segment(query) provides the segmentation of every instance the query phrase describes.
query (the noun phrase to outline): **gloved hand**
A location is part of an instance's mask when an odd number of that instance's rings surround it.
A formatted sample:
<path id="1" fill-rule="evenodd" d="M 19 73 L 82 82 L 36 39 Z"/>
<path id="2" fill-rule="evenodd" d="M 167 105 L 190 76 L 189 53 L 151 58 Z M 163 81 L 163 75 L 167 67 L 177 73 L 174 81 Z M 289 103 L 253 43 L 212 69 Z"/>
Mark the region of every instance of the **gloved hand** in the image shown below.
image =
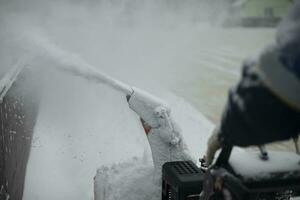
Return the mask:
<path id="1" fill-rule="evenodd" d="M 219 127 L 216 127 L 213 132 L 209 139 L 208 138 L 207 149 L 205 155 L 203 159 L 205 160 L 205 163 L 208 167 L 211 164 L 214 158 L 216 151 L 220 149 L 221 147 L 221 143 L 219 137 Z"/>

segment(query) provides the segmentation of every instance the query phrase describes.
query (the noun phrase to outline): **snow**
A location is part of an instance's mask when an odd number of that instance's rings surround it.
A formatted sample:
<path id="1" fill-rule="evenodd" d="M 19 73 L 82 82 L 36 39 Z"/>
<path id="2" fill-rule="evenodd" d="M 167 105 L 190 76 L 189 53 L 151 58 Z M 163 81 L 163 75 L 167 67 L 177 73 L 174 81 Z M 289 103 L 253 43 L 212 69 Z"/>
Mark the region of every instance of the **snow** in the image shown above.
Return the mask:
<path id="1" fill-rule="evenodd" d="M 112 130 L 107 129 L 103 129 L 99 122 L 93 131 L 105 130 L 104 134 L 99 135 L 97 140 L 101 142 L 97 150 L 89 147 L 90 143 L 82 146 L 84 152 L 90 151 L 89 156 L 94 155 L 94 158 L 90 157 L 90 161 L 83 155 L 74 155 L 73 160 L 79 160 L 81 164 L 92 166 L 88 170 L 89 174 L 97 167 L 97 163 L 105 163 L 97 153 L 100 149 L 109 164 L 116 162 L 116 160 L 127 162 L 131 155 L 140 156 L 145 149 L 149 148 L 145 141 L 139 143 L 135 140 L 146 140 L 145 136 L 136 116 L 131 113 L 124 97 L 128 93 L 121 94 L 116 91 L 110 91 L 105 84 L 94 84 L 95 83 L 110 83 L 111 78 L 87 64 L 79 57 L 71 57 L 72 53 L 60 50 L 57 46 L 47 45 L 38 47 L 45 51 L 46 61 L 51 63 L 54 67 L 58 66 L 58 69 L 62 69 L 77 77 L 80 80 L 78 85 L 70 84 L 77 89 L 82 87 L 85 91 L 88 86 L 90 92 L 93 93 L 101 88 L 101 93 L 93 97 L 94 99 L 92 105 L 98 105 L 94 102 L 101 98 L 101 104 L 104 109 L 101 114 L 97 114 L 97 117 L 83 117 L 90 121 L 90 118 L 95 119 L 101 118 L 102 124 L 111 124 Z M 164 126 L 154 127 L 149 134 L 149 138 L 154 164 L 155 162 L 154 171 L 152 165 L 148 165 L 146 172 L 153 172 L 151 173 L 141 174 L 147 179 L 153 176 L 154 183 L 150 184 L 152 192 L 159 194 L 160 177 L 161 165 L 167 161 L 188 159 L 189 161 L 192 155 L 195 159 L 205 147 L 204 145 L 200 146 L 197 141 L 206 141 L 208 134 L 211 132 L 213 125 L 192 107 L 182 99 L 169 92 L 159 89 L 164 95 L 167 101 L 175 105 L 173 113 L 175 118 L 180 116 L 180 125 L 184 130 L 187 129 L 191 132 L 192 128 L 197 128 L 191 133 L 187 132 L 189 139 L 193 139 L 193 143 L 192 148 L 196 149 L 191 156 L 188 152 L 187 145 L 179 130 L 175 128 L 175 122 L 171 121 L 171 125 L 177 138 L 172 137 L 169 142 L 173 143 L 174 147 L 167 146 L 166 148 L 161 149 L 162 146 L 157 137 L 167 140 L 171 138 L 163 137 L 168 134 L 159 134 L 168 132 L 170 127 Z M 47 119 L 53 108 L 58 109 L 57 104 L 50 106 L 46 103 L 54 104 L 50 101 L 55 101 L 57 95 L 53 92 L 49 94 L 45 94 L 40 115 L 35 132 L 44 132 L 38 134 L 46 143 L 48 147 L 44 147 L 32 152 L 31 163 L 36 162 L 42 159 L 43 155 L 51 155 L 44 163 L 37 166 L 44 168 L 52 163 L 61 163 L 61 166 L 67 169 L 72 167 L 74 171 L 75 162 L 67 163 L 63 159 L 65 151 L 60 151 L 58 146 L 60 142 L 57 138 L 61 138 L 61 134 L 67 134 L 70 140 L 74 137 L 74 133 L 68 131 L 77 128 L 76 132 L 85 127 L 90 127 L 89 121 L 85 126 L 83 121 L 80 121 L 77 126 L 73 121 L 69 126 L 66 122 L 64 118 L 64 128 L 60 127 L 53 130 L 53 125 L 44 125 L 48 123 L 53 123 L 53 119 Z M 40 188 L 36 191 L 29 191 L 25 189 L 24 199 L 37 198 L 51 198 L 58 199 L 62 197 L 58 194 L 68 189 L 60 186 L 62 185 L 66 186 L 71 184 L 75 186 L 68 195 L 68 198 L 83 198 L 84 194 L 74 189 L 80 185 L 84 184 L 84 191 L 91 195 L 91 185 L 83 181 L 82 175 L 77 178 L 72 178 L 72 183 L 68 181 L 67 172 L 58 168 L 50 171 L 39 169 L 35 169 L 34 166 L 28 170 L 29 174 L 38 170 L 44 175 L 37 177 L 28 177 L 27 181 L 31 182 L 31 186 L 35 182 L 48 182 L 57 193 L 52 193 L 48 188 L 43 185 L 35 185 L 35 188 Z M 148 112 L 142 112 L 141 115 L 149 122 L 152 116 L 146 117 L 148 113 L 156 114 L 154 108 L 160 105 L 164 105 L 168 109 L 164 112 L 170 113 L 168 106 L 161 100 L 136 88 L 133 88 L 134 92 L 132 98 L 129 102 L 131 108 L 137 109 L 132 102 L 138 99 L 144 101 L 146 97 L 155 103 L 147 106 Z M 109 174 L 115 174 L 116 164 L 108 171 L 98 170 L 99 177 L 110 180 L 113 176 Z M 139 171 L 146 169 L 145 166 L 137 164 L 137 168 L 132 166 L 128 173 L 135 169 Z M 146 192 L 135 194 L 130 198 L 136 198 L 136 195 L 142 195 L 144 199 L 151 195 Z M 83 107 L 80 114 L 89 113 L 92 108 Z M 133 181 L 134 183 L 144 187 L 148 186 L 128 178 L 128 185 Z M 127 175 L 119 169 L 120 173 L 115 175 L 116 180 L 120 176 Z M 115 191 L 113 196 L 108 198 L 118 199 L 117 195 L 122 192 Z M 79 101 L 83 98 L 87 99 L 87 94 L 83 95 L 79 95 Z M 159 157 L 158 159 L 158 155 L 167 152 L 172 154 Z M 64 78 L 63 83 L 69 74 L 58 74 Z M 61 183 L 56 187 L 55 181 L 66 182 L 65 184 Z M 42 58 L 42 62 L 45 66 L 50 63 L 45 63 L 44 58 Z M 54 118 L 59 119 L 58 114 L 54 113 Z M 102 95 L 105 87 L 105 89 L 107 97 Z M 73 109 L 77 106 L 71 105 L 68 109 Z M 178 113 L 178 108 L 186 108 Z M 93 88 L 97 88 L 96 90 L 90 90 L 93 83 Z M 63 85 L 61 88 L 55 90 L 63 91 Z M 90 179 L 85 179 L 91 182 L 91 176 L 87 175 Z M 141 179 L 143 178 L 134 176 L 133 178 Z M 125 187 L 120 190 L 126 190 L 129 188 Z M 95 187 L 99 187 L 100 183 L 97 183 Z M 126 151 L 120 152 L 121 149 L 126 149 Z M 72 144 L 71 149 L 77 145 Z M 64 105 L 61 111 L 67 107 Z M 112 153 L 114 157 L 108 157 Z M 177 139 L 178 144 L 173 142 Z M 117 113 L 121 108 L 122 112 Z M 50 91 L 46 87 L 45 91 Z M 63 144 L 63 149 L 67 148 Z M 47 60 L 50 56 L 51 61 Z M 38 160 L 32 160 L 33 157 Z M 101 192 L 105 189 L 99 189 Z M 72 75 L 70 79 L 74 79 Z M 70 119 L 74 119 L 73 115 Z M 113 130 L 113 134 L 109 133 Z M 122 138 L 119 134 L 123 134 Z M 102 140 L 106 136 L 105 141 Z M 111 141 L 114 137 L 115 141 Z M 169 144 L 164 141 L 164 144 Z M 48 42 L 45 44 L 52 44 Z M 104 97 L 106 99 L 103 103 Z M 110 116 L 107 114 L 111 112 Z"/>
<path id="2" fill-rule="evenodd" d="M 259 152 L 255 152 L 241 151 L 234 149 L 229 161 L 234 170 L 237 174 L 241 175 L 246 179 L 262 179 L 270 177 L 273 174 L 291 172 L 288 176 L 292 176 L 296 172 L 299 176 L 300 170 L 300 156 L 293 152 L 268 151 L 269 159 L 265 161 L 265 160 L 260 159 Z M 243 158 L 247 157 L 247 159 Z"/>
<path id="3" fill-rule="evenodd" d="M 169 110 L 167 103 L 160 99 L 140 89 L 133 87 L 133 92 L 130 96 L 129 102 L 129 107 L 133 110 L 144 120 L 152 127 L 157 127 L 159 126 L 159 122 L 157 120 L 157 116 L 155 116 L 155 109 L 160 106 L 162 106 L 167 109 Z"/>
<path id="4" fill-rule="evenodd" d="M 26 59 L 22 58 L 24 59 L 19 58 L 18 62 L 1 78 L 0 83 L 0 102 L 2 102 L 4 97 L 5 97 L 6 93 L 7 93 L 14 82 L 19 74 L 25 66 L 27 63 L 26 64 Z"/>
<path id="5" fill-rule="evenodd" d="M 168 102 L 175 122 L 181 127 L 183 136 L 193 158 L 202 157 L 206 144 L 207 138 L 214 126 L 203 114 L 212 118 L 219 115 L 225 101 L 227 90 L 234 82 L 238 76 L 242 59 L 256 51 L 273 37 L 274 29 L 244 29 L 240 28 L 226 29 L 211 26 L 195 17 L 204 14 L 207 7 L 185 5 L 184 10 L 177 12 L 178 6 L 168 10 L 157 1 L 137 1 L 125 0 L 115 4 L 105 0 L 100 3 L 93 1 L 45 1 L 29 0 L 25 2 L 19 0 L 0 3 L 1 26 L 0 41 L 1 72 L 25 54 L 32 54 L 34 58 L 29 66 L 39 69 L 35 73 L 45 81 L 44 92 L 40 111 L 34 133 L 30 159 L 28 164 L 24 196 L 23 200 L 59 200 L 70 199 L 74 200 L 93 199 L 93 177 L 100 166 L 120 166 L 125 169 L 124 174 L 120 173 L 116 176 L 108 170 L 113 182 L 111 186 L 115 187 L 121 176 L 128 185 L 138 179 L 142 190 L 145 183 L 151 189 L 155 190 L 155 185 L 151 188 L 151 182 L 143 182 L 150 179 L 153 168 L 152 161 L 144 162 L 144 154 L 150 154 L 150 147 L 136 114 L 128 108 L 125 96 L 101 84 L 96 84 L 95 71 L 91 66 L 129 84 L 140 88 Z M 78 75 L 89 71 L 88 80 L 80 79 Z M 135 189 L 129 186 L 122 188 L 122 195 L 128 189 Z M 76 77 L 61 72 L 71 71 Z M 58 72 L 52 68 L 64 70 Z M 132 172 L 139 169 L 139 173 Z M 140 180 L 143 176 L 148 178 Z M 132 157 L 137 157 L 132 162 Z"/>
<path id="6" fill-rule="evenodd" d="M 125 84 L 120 81 L 115 79 L 104 73 L 103 73 L 93 66 L 92 66 L 85 61 L 74 53 L 66 51 L 61 47 L 51 41 L 43 34 L 38 31 L 34 33 L 30 32 L 25 32 L 26 38 L 32 45 L 32 47 L 35 51 L 36 57 L 41 57 L 44 63 L 39 63 L 40 67 L 44 65 L 48 66 L 51 62 L 53 67 L 63 72 L 66 72 L 72 75 L 81 77 L 93 82 L 98 83 L 103 83 L 115 89 L 128 95 L 132 93 L 131 87 Z"/>
<path id="7" fill-rule="evenodd" d="M 36 147 L 32 149 L 30 161 L 28 168 L 27 186 L 24 196 L 25 199 L 46 199 L 50 198 L 57 199 L 84 199 L 93 197 L 93 178 L 98 167 L 115 165 L 116 167 L 120 163 L 130 163 L 129 167 L 112 177 L 113 180 L 123 176 L 129 176 L 131 172 L 132 179 L 126 177 L 127 184 L 137 184 L 142 187 L 143 183 L 136 182 L 135 179 L 141 180 L 141 177 L 132 173 L 135 169 L 139 170 L 146 169 L 145 174 L 141 173 L 150 185 L 154 168 L 151 160 L 150 149 L 146 136 L 135 113 L 129 109 L 125 98 L 121 98 L 118 94 L 104 87 L 96 94 L 84 95 L 91 100 L 84 102 L 79 102 L 83 99 L 77 99 L 72 95 L 68 97 L 73 101 L 70 105 L 64 105 L 57 110 L 53 110 L 51 105 L 55 100 L 49 96 L 44 100 L 35 131 L 35 143 Z M 182 134 L 187 138 L 186 142 L 190 149 L 192 156 L 196 158 L 204 152 L 205 146 L 198 143 L 205 143 L 210 132 L 214 126 L 200 113 L 182 99 L 170 93 L 165 93 L 165 99 L 171 104 L 174 118 L 178 122 L 182 129 Z M 97 112 L 91 115 L 93 108 L 88 104 L 97 105 Z M 144 163 L 142 162 L 145 153 L 151 161 Z M 132 157 L 137 157 L 141 162 L 135 163 L 130 161 Z M 130 187 L 117 187 L 121 190 L 126 190 L 131 188 Z M 82 108 L 75 107 L 73 106 L 81 103 Z M 69 113 L 66 120 L 64 113 Z M 73 114 L 81 112 L 80 116 Z M 113 182 L 119 186 L 121 183 Z M 92 86 L 97 92 L 96 86 Z M 108 96 L 102 96 L 103 92 Z M 36 190 L 30 190 L 33 186 Z M 101 103 L 97 102 L 101 98 Z M 116 188 L 113 184 L 110 186 Z M 143 195 L 149 195 L 148 192 Z M 85 92 L 80 90 L 78 92 Z M 155 183 L 151 189 L 156 185 Z"/>
<path id="8" fill-rule="evenodd" d="M 155 171 L 154 177 L 155 176 L 159 178 L 161 177 L 162 167 L 164 163 L 174 161 L 193 160 L 191 156 L 187 145 L 179 127 L 177 123 L 173 121 L 170 117 L 169 119 L 162 119 L 159 127 L 151 129 L 147 136 L 151 149 L 152 157 L 154 165 Z M 171 123 L 170 127 L 167 123 Z"/>
<path id="9" fill-rule="evenodd" d="M 134 158 L 131 160 L 120 164 L 109 166 L 103 166 L 97 170 L 94 182 L 95 200 L 109 200 L 126 199 L 130 200 L 134 199 L 155 200 L 159 200 L 161 197 L 161 177 L 162 165 L 166 162 L 182 160 L 195 160 L 191 157 L 197 158 L 199 152 L 204 152 L 205 145 L 199 146 L 199 149 L 191 153 L 189 150 L 184 137 L 185 136 L 189 139 L 195 138 L 199 142 L 202 140 L 207 141 L 207 131 L 211 132 L 212 126 L 204 120 L 202 115 L 194 111 L 188 110 L 192 108 L 183 101 L 177 100 L 175 102 L 181 102 L 180 107 L 187 108 L 189 117 L 187 119 L 186 113 L 179 113 L 175 107 L 175 113 L 181 116 L 183 121 L 190 120 L 191 123 L 187 126 L 185 124 L 179 123 L 185 131 L 187 127 L 191 130 L 197 130 L 200 132 L 185 132 L 185 134 L 181 133 L 179 126 L 171 119 L 172 126 L 174 129 L 170 131 L 168 126 L 161 125 L 159 128 L 153 128 L 148 134 L 148 140 L 151 148 L 151 152 L 153 163 L 149 163 L 149 155 L 145 154 L 143 158 Z M 171 144 L 172 138 L 169 134 L 175 134 L 179 139 L 177 144 Z M 200 128 L 196 122 L 201 120 L 202 124 Z"/>
<path id="10" fill-rule="evenodd" d="M 110 167 L 103 167 L 97 170 L 97 173 L 95 179 L 95 200 L 114 200 L 118 199 L 129 200 L 137 199 L 152 200 L 159 200 L 161 197 L 161 192 L 160 182 L 156 181 L 154 175 L 154 169 L 149 162 L 148 164 L 144 159 L 133 158 L 133 159 L 118 165 L 114 165 Z"/>

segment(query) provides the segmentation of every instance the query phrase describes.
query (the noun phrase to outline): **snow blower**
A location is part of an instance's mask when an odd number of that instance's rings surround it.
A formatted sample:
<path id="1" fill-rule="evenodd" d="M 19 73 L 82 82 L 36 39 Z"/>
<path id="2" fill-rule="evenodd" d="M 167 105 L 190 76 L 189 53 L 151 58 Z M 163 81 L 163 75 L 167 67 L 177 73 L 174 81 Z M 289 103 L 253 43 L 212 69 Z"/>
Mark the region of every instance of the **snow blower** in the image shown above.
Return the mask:
<path id="1" fill-rule="evenodd" d="M 290 199 L 291 196 L 297 195 L 300 190 L 300 173 L 298 156 L 291 153 L 287 153 L 283 155 L 280 153 L 273 153 L 269 155 L 268 159 L 260 159 L 263 157 L 246 151 L 243 155 L 232 153 L 232 146 L 223 148 L 216 161 L 211 167 L 207 168 L 203 165 L 200 169 L 192 162 L 187 146 L 184 142 L 179 128 L 172 118 L 170 107 L 162 100 L 140 89 L 128 85 L 107 75 L 100 72 L 88 64 L 83 67 L 77 65 L 72 66 L 73 63 L 67 65 L 59 68 L 63 70 L 97 83 L 101 82 L 123 93 L 126 97 L 130 108 L 140 117 L 150 145 L 155 169 L 155 175 L 159 176 L 162 180 L 162 200 L 186 200 L 199 199 L 204 200 L 217 199 L 236 200 L 252 199 Z M 278 163 L 278 159 L 286 159 Z M 285 165 L 277 165 L 281 163 Z"/>
<path id="2" fill-rule="evenodd" d="M 268 151 L 269 160 L 261 158 L 261 152 L 256 152 L 240 151 L 230 146 L 225 146 L 221 151 L 214 163 L 208 168 L 203 164 L 200 168 L 193 163 L 185 161 L 171 162 L 164 164 L 162 178 L 162 200 L 252 200 L 275 200 L 273 199 L 289 200 L 300 196 L 300 179 L 299 156 L 292 152 L 284 152 Z"/>

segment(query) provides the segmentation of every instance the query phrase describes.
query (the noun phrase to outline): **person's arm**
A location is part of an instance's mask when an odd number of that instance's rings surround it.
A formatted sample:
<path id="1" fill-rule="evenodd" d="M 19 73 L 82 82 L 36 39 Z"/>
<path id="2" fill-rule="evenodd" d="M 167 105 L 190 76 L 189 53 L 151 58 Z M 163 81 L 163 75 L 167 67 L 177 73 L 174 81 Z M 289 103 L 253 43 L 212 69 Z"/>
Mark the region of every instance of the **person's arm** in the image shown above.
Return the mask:
<path id="1" fill-rule="evenodd" d="M 214 158 L 214 156 L 217 150 L 219 150 L 221 147 L 221 142 L 219 136 L 219 127 L 217 126 L 213 131 L 213 132 L 209 139 L 208 139 L 206 152 L 204 158 L 206 164 L 209 165 L 211 164 Z"/>
<path id="2" fill-rule="evenodd" d="M 276 42 L 264 49 L 256 59 L 244 63 L 240 81 L 229 91 L 228 100 L 219 126 L 214 131 L 208 141 L 205 159 L 208 165 L 212 162 L 216 151 L 222 147 L 222 144 L 228 144 L 238 146 L 262 145 L 270 142 L 286 140 L 298 136 L 300 128 L 300 96 L 298 91 L 300 90 L 300 47 L 300 1 L 296 1 L 290 12 L 280 25 L 277 31 L 277 35 Z"/>

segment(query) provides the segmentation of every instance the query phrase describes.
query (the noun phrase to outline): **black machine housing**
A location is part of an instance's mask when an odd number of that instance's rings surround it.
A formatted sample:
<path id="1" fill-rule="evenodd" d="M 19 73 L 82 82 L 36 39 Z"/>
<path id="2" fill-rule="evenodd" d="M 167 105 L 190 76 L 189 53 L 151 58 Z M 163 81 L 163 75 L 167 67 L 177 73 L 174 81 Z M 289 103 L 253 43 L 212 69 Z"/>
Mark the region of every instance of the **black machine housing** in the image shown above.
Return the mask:
<path id="1" fill-rule="evenodd" d="M 178 161 L 176 162 L 171 162 L 165 163 L 163 167 L 162 180 L 162 200 L 174 200 L 193 199 L 194 195 L 200 194 L 202 188 L 204 177 L 204 172 L 199 168 L 191 161 Z"/>
<path id="2" fill-rule="evenodd" d="M 252 179 L 246 178 L 235 172 L 229 162 L 229 160 L 233 146 L 228 146 L 223 148 L 215 162 L 212 166 L 206 169 L 197 167 L 192 161 L 181 161 L 165 163 L 162 170 L 162 200 L 210 200 L 214 199 L 253 200 L 259 199 L 263 200 L 273 200 L 278 199 L 287 200 L 300 195 L 300 163 L 299 165 L 299 169 L 295 171 L 289 171 L 277 173 L 270 173 L 271 176 Z"/>

